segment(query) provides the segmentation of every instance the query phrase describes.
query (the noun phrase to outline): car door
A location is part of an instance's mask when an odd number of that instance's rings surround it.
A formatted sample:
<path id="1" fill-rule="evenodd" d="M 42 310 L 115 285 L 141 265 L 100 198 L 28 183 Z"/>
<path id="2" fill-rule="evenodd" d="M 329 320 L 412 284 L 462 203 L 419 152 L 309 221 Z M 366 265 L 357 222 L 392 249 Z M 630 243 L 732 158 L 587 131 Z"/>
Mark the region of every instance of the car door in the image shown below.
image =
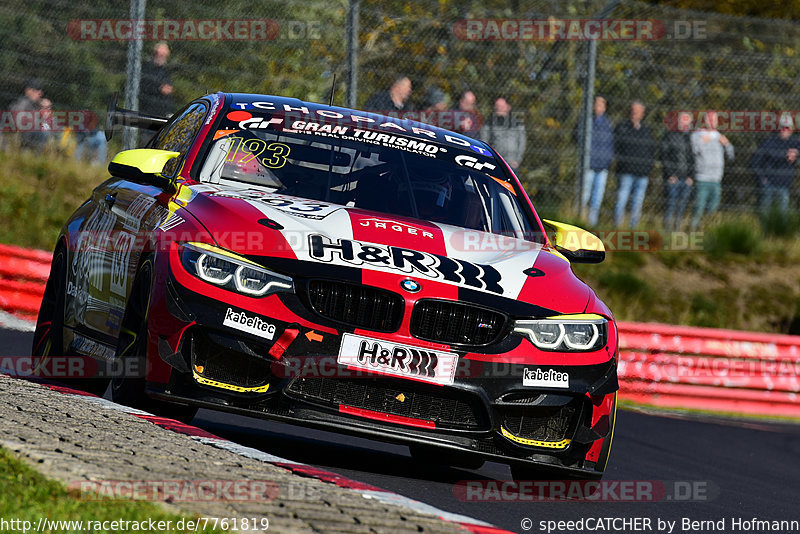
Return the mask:
<path id="1" fill-rule="evenodd" d="M 170 204 L 172 193 L 148 183 L 125 180 L 119 182 L 113 192 L 114 197 L 112 211 L 115 216 L 114 230 L 110 244 L 111 248 L 108 276 L 109 315 L 106 321 L 93 325 L 114 337 L 118 335 L 121 321 L 142 253 L 151 241 L 157 228 L 164 223 L 171 214 Z M 180 172 L 183 162 L 199 131 L 208 112 L 207 102 L 201 101 L 191 104 L 177 114 L 160 131 L 150 144 L 152 148 L 179 152 L 179 156 L 169 161 L 162 172 L 165 177 L 174 178 Z"/>

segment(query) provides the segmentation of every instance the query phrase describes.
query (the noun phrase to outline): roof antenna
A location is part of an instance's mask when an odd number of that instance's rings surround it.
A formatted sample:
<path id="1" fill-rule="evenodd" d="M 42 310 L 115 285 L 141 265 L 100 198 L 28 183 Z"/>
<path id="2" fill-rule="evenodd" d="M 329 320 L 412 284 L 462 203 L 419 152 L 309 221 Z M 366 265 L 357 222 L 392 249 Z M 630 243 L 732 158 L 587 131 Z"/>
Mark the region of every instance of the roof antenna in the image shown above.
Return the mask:
<path id="1" fill-rule="evenodd" d="M 335 85 L 336 78 L 336 74 L 334 71 L 333 75 L 333 79 L 329 98 L 329 106 L 333 106 L 333 102 Z"/>

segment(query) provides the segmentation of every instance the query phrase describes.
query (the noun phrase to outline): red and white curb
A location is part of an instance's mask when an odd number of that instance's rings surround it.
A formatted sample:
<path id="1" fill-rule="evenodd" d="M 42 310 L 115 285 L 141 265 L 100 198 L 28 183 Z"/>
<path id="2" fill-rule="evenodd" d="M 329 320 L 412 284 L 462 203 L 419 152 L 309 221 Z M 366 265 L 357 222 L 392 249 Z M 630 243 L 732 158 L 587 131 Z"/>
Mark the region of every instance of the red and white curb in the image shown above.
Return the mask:
<path id="1" fill-rule="evenodd" d="M 5 329 L 26 332 L 34 332 L 35 328 L 35 322 L 18 317 L 2 310 L 0 310 L 0 329 Z"/>
<path id="2" fill-rule="evenodd" d="M 261 461 L 286 469 L 295 474 L 335 484 L 340 487 L 357 492 L 367 499 L 373 499 L 383 503 L 408 509 L 415 512 L 437 517 L 444 521 L 456 524 L 474 534 L 512 534 L 511 532 L 470 517 L 445 511 L 419 501 L 312 466 L 280 457 L 218 437 L 200 428 L 171 419 L 154 415 L 143 411 L 124 406 L 94 395 L 62 386 L 41 382 L 42 385 L 56 392 L 73 397 L 77 397 L 103 408 L 127 413 L 148 421 L 164 429 L 189 436 L 198 442 L 216 447 L 242 456 Z"/>

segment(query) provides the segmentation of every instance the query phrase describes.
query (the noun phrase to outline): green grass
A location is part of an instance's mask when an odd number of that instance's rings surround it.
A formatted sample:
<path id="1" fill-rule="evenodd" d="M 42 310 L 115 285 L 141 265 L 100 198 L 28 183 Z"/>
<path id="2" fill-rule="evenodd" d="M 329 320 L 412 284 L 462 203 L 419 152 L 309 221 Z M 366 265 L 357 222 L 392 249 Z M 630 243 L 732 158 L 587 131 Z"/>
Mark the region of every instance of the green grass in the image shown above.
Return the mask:
<path id="1" fill-rule="evenodd" d="M 106 168 L 79 163 L 54 153 L 8 152 L 0 150 L 0 243 L 38 248 L 48 250 L 52 249 L 61 227 L 68 218 L 90 195 L 94 188 L 109 177 Z"/>
<path id="2" fill-rule="evenodd" d="M 139 521 L 151 519 L 155 521 L 171 521 L 172 528 L 166 532 L 185 532 L 174 529 L 181 517 L 170 513 L 154 503 L 137 501 L 87 500 L 71 494 L 63 485 L 47 478 L 30 467 L 7 450 L 0 448 L 0 517 L 6 520 L 15 519 L 30 521 L 35 529 L 40 518 L 68 521 Z M 72 528 L 67 527 L 44 531 L 52 533 L 85 532 L 89 529 L 79 530 L 73 524 Z M 96 529 L 92 532 L 111 532 L 112 530 Z M 118 529 L 112 532 L 136 531 L 129 529 Z M 186 519 L 195 519 L 192 515 Z M 217 531 L 207 530 L 207 532 L 223 532 Z"/>

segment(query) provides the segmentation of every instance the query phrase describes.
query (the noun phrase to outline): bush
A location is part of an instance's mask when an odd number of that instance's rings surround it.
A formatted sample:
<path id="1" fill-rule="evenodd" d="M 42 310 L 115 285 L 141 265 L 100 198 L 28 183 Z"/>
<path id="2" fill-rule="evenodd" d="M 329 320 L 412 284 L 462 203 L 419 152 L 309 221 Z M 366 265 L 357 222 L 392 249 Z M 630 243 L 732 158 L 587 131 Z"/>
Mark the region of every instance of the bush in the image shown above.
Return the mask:
<path id="1" fill-rule="evenodd" d="M 762 233 L 759 225 L 749 218 L 738 218 L 719 223 L 706 231 L 706 251 L 709 256 L 717 258 L 730 254 L 736 254 L 746 256 L 755 256 L 759 251 L 762 238 Z"/>

